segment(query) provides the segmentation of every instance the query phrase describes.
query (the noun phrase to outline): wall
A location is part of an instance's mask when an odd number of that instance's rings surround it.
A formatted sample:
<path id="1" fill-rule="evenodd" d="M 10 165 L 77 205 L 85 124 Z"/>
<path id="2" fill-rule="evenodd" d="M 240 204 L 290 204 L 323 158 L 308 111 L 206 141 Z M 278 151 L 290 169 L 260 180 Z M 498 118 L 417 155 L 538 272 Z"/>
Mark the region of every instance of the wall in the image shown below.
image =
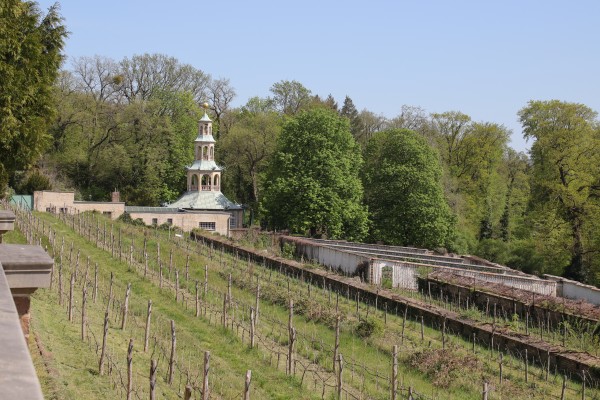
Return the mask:
<path id="1" fill-rule="evenodd" d="M 225 236 L 229 234 L 229 225 L 230 212 L 224 212 L 208 211 L 206 212 L 158 212 L 154 213 L 150 212 L 130 212 L 131 219 L 142 219 L 146 225 L 152 225 L 155 217 L 157 220 L 157 224 L 161 225 L 168 222 L 168 219 L 172 219 L 174 225 L 187 232 L 199 227 L 199 222 L 215 222 L 215 232 Z"/>
<path id="2" fill-rule="evenodd" d="M 58 213 L 61 208 L 66 208 L 69 210 L 73 210 L 74 196 L 74 192 L 64 192 L 42 191 L 34 191 L 34 210 L 44 212 L 49 208 L 54 210 L 52 212 Z"/>
<path id="3" fill-rule="evenodd" d="M 73 204 L 73 209 L 77 212 L 96 211 L 104 213 L 110 213 L 111 219 L 116 219 L 124 213 L 125 209 L 125 202 L 93 202 L 75 201 Z"/>
<path id="4" fill-rule="evenodd" d="M 559 295 L 570 299 L 574 299 L 578 300 L 581 299 L 589 303 L 600 306 L 600 289 L 593 286 L 583 284 L 579 282 L 556 276 L 546 274 L 544 277 L 557 282 L 558 290 Z"/>
<path id="5" fill-rule="evenodd" d="M 480 325 L 462 318 L 454 312 L 433 308 L 416 300 L 399 296 L 395 293 L 358 282 L 354 279 L 319 269 L 306 269 L 298 262 L 267 255 L 236 245 L 224 238 L 192 234 L 196 239 L 205 243 L 212 249 L 210 257 L 214 257 L 214 251 L 226 251 L 237 255 L 243 259 L 249 258 L 254 261 L 272 269 L 278 269 L 280 273 L 288 274 L 317 286 L 328 287 L 344 296 L 373 304 L 377 302 L 378 308 L 392 310 L 396 308 L 402 310 L 406 307 L 408 315 L 412 318 L 418 318 L 423 317 L 424 323 L 439 330 L 444 322 L 447 328 L 467 340 L 471 340 L 475 336 L 480 344 L 487 345 L 493 342 L 494 346 L 514 352 L 522 352 L 527 349 L 530 362 L 545 365 L 549 356 L 551 365 L 556 367 L 557 372 L 568 374 L 571 379 L 581 379 L 581 372 L 585 371 L 587 376 L 594 380 L 600 380 L 600 368 L 591 361 L 570 352 L 561 350 L 523 335 L 508 335 L 494 329 L 488 324 Z"/>
<path id="6" fill-rule="evenodd" d="M 301 238 L 284 237 L 281 241 L 294 243 L 296 247 L 296 253 L 309 260 L 313 260 L 332 269 L 341 271 L 348 275 L 361 274 L 361 266 L 369 265 L 365 277 L 369 282 L 377 285 L 381 284 L 382 268 L 387 267 L 392 267 L 392 286 L 416 290 L 417 286 L 417 269 L 450 270 L 461 275 L 480 279 L 546 295 L 556 296 L 556 282 L 530 276 L 514 275 L 508 275 L 506 269 L 492 268 L 485 266 L 464 265 L 462 269 L 428 264 L 426 260 L 419 263 L 391 260 L 370 256 L 366 253 L 349 251 L 350 246 L 317 244 Z"/>

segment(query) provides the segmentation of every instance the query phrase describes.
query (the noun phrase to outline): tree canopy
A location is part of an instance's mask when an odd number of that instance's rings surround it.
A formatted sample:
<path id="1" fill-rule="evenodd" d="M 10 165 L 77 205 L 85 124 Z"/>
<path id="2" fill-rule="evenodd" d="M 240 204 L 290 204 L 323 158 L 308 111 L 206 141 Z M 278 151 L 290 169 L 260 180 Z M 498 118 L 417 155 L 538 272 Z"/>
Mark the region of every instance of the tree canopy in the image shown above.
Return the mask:
<path id="1" fill-rule="evenodd" d="M 350 133 L 347 119 L 338 116 L 336 112 L 321 108 L 317 108 L 302 112 L 284 124 L 270 168 L 268 178 L 269 184 L 263 197 L 263 204 L 270 225 L 277 229 L 288 229 L 296 233 L 308 233 L 313 236 L 322 235 L 331 238 L 343 237 L 353 240 L 358 240 L 364 237 L 367 229 L 367 212 L 361 201 L 363 192 L 361 183 L 358 175 L 362 165 L 360 149 Z"/>
<path id="2" fill-rule="evenodd" d="M 454 219 L 444 197 L 441 183 L 442 171 L 436 151 L 429 147 L 425 139 L 414 132 L 406 129 L 392 129 L 376 133 L 368 143 L 365 153 L 364 184 L 365 192 L 365 201 L 369 209 L 372 222 L 371 239 L 383 241 L 390 244 L 431 248 L 449 245 L 454 235 Z"/>
<path id="3" fill-rule="evenodd" d="M 26 169 L 42 155 L 50 141 L 46 130 L 54 111 L 52 91 L 62 60 L 61 53 L 67 33 L 56 5 L 52 6 L 46 15 L 42 14 L 34 2 L 15 0 L 5 0 L 0 7 L 0 83 L 0 148 L 2 156 L 0 161 L 3 165 L 0 169 L 0 175 L 7 175 L 12 178 L 17 170 Z"/>
<path id="4" fill-rule="evenodd" d="M 535 139 L 531 149 L 532 163 L 532 208 L 536 229 L 541 239 L 555 249 L 565 249 L 569 257 L 562 257 L 554 251 L 547 251 L 554 254 L 553 263 L 566 262 L 566 276 L 585 282 L 593 282 L 598 278 L 593 275 L 593 269 L 598 264 L 595 260 L 600 249 L 597 240 L 597 225 L 600 212 L 600 132 L 597 120 L 597 113 L 585 105 L 553 100 L 549 101 L 532 101 L 525 107 L 519 111 L 520 120 L 523 125 L 525 137 Z"/>

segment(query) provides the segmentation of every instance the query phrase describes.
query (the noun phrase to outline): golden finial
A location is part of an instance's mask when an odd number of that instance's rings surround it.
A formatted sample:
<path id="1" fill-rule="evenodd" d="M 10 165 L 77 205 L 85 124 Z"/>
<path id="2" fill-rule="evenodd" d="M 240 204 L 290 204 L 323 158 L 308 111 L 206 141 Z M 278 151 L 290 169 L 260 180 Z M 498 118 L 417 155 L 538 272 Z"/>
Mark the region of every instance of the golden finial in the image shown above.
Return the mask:
<path id="1" fill-rule="evenodd" d="M 207 108 L 208 110 L 209 104 L 208 102 L 204 102 L 202 105 L 206 112 Z"/>

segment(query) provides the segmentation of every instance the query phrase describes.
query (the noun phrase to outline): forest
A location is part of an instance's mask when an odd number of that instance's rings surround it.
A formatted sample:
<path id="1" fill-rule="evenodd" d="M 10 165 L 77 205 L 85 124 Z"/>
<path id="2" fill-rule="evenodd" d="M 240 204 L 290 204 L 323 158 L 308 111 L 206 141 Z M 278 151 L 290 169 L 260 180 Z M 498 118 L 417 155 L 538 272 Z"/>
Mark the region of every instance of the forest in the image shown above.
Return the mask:
<path id="1" fill-rule="evenodd" d="M 0 192 L 26 194 L 40 189 L 75 190 L 81 200 L 107 200 L 115 188 L 129 205 L 158 206 L 172 202 L 185 190 L 185 166 L 192 163 L 197 122 L 204 112 L 199 105 L 207 101 L 217 144 L 216 159 L 224 169 L 222 192 L 246 207 L 246 225 L 321 237 L 424 247 L 476 255 L 531 273 L 561 275 L 592 284 L 600 284 L 600 240 L 597 225 L 600 219 L 600 131 L 596 112 L 585 105 L 557 100 L 531 100 L 517 113 L 525 136 L 532 144 L 528 154 L 514 150 L 508 146 L 510 130 L 492 121 L 476 121 L 460 111 L 429 112 L 419 107 L 399 104 L 399 114 L 391 119 L 367 109 L 358 110 L 349 94 L 343 100 L 314 92 L 296 80 L 273 82 L 268 98 L 250 97 L 241 108 L 232 106 L 236 95 L 233 84 L 164 54 L 142 54 L 116 60 L 101 56 L 75 58 L 65 64 L 61 51 L 67 33 L 55 8 L 44 16 L 32 7 L 7 35 L 2 53 L 10 55 L 0 71 Z M 33 29 L 37 32 L 30 42 L 22 38 Z M 27 63 L 18 62 L 19 57 L 38 61 Z M 14 8 L 30 4 L 14 1 Z"/>

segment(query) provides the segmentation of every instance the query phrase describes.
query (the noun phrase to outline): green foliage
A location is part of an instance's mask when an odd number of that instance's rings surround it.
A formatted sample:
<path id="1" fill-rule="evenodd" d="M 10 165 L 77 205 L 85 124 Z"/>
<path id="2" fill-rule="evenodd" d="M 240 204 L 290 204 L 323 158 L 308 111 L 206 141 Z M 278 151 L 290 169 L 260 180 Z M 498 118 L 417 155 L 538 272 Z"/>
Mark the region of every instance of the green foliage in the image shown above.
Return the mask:
<path id="1" fill-rule="evenodd" d="M 310 104 L 311 98 L 311 91 L 305 87 L 299 82 L 294 80 L 290 81 L 285 80 L 273 84 L 270 89 L 273 96 L 271 100 L 277 110 L 286 115 L 296 115 Z"/>
<path id="2" fill-rule="evenodd" d="M 552 247 L 567 248 L 570 256 L 565 275 L 583 282 L 595 282 L 594 263 L 589 255 L 598 253 L 600 248 L 595 247 L 594 239 L 598 220 L 593 217 L 598 215 L 600 190 L 600 134 L 598 127 L 597 113 L 584 105 L 553 100 L 551 101 L 531 101 L 519 113 L 525 136 L 535 140 L 531 148 L 532 164 L 532 210 L 536 211 L 537 223 L 534 227 L 534 232 L 540 233 L 545 243 L 554 242 Z"/>
<path id="3" fill-rule="evenodd" d="M 23 176 L 21 178 L 19 182 L 15 186 L 15 191 L 20 194 L 24 194 L 33 195 L 33 191 L 51 190 L 52 186 L 48 177 L 42 173 L 39 169 L 32 169 Z"/>
<path id="4" fill-rule="evenodd" d="M 394 129 L 377 133 L 368 144 L 365 154 L 364 183 L 366 204 L 369 208 L 372 222 L 371 240 L 380 240 L 390 244 L 415 246 L 432 248 L 449 245 L 454 233 L 453 217 L 445 200 L 440 182 L 442 171 L 435 151 L 429 147 L 424 138 L 411 131 Z"/>
<path id="5" fill-rule="evenodd" d="M 3 164 L 0 161 L 0 199 L 3 199 L 6 195 L 6 194 L 8 187 L 9 178 L 5 168 Z"/>
<path id="6" fill-rule="evenodd" d="M 294 259 L 296 252 L 296 247 L 295 243 L 291 242 L 284 242 L 281 249 L 281 254 L 284 258 L 293 259 Z"/>
<path id="7" fill-rule="evenodd" d="M 49 142 L 46 132 L 47 125 L 53 113 L 54 107 L 52 96 L 52 87 L 62 60 L 61 52 L 67 32 L 62 23 L 62 18 L 58 13 L 58 5 L 52 6 L 44 17 L 35 2 L 15 0 L 5 0 L 0 7 L 0 65 L 0 150 L 2 154 L 2 164 L 10 177 L 15 171 L 26 169 L 42 155 Z"/>
<path id="8" fill-rule="evenodd" d="M 362 318 L 355 327 L 355 331 L 356 335 L 364 339 L 378 336 L 382 334 L 384 330 L 383 323 L 379 319 L 373 318 Z"/>
<path id="9" fill-rule="evenodd" d="M 248 110 L 260 107 L 256 105 L 251 105 L 238 112 L 236 123 L 230 129 L 219 142 L 219 152 L 226 168 L 223 181 L 227 192 L 233 194 L 233 198 L 242 203 L 251 206 L 253 214 L 258 212 L 258 205 L 264 184 L 264 175 L 270 158 L 275 150 L 276 141 L 281 129 L 281 117 L 273 111 L 266 112 L 260 111 L 253 112 Z"/>
<path id="10" fill-rule="evenodd" d="M 359 240 L 365 235 L 367 226 L 367 212 L 361 203 L 362 187 L 358 174 L 362 165 L 359 148 L 349 132 L 347 121 L 331 111 L 319 108 L 303 112 L 286 122 L 277 142 L 277 149 L 272 160 L 267 178 L 269 184 L 263 197 L 263 206 L 271 226 L 276 229 L 289 229 L 294 233 L 308 233 L 312 236 L 321 235 L 333 238 L 343 237 L 353 240 Z"/>
<path id="11" fill-rule="evenodd" d="M 124 213 L 120 215 L 117 219 L 119 221 L 135 226 L 145 226 L 145 224 L 141 218 L 133 219 L 129 213 L 125 212 Z"/>

